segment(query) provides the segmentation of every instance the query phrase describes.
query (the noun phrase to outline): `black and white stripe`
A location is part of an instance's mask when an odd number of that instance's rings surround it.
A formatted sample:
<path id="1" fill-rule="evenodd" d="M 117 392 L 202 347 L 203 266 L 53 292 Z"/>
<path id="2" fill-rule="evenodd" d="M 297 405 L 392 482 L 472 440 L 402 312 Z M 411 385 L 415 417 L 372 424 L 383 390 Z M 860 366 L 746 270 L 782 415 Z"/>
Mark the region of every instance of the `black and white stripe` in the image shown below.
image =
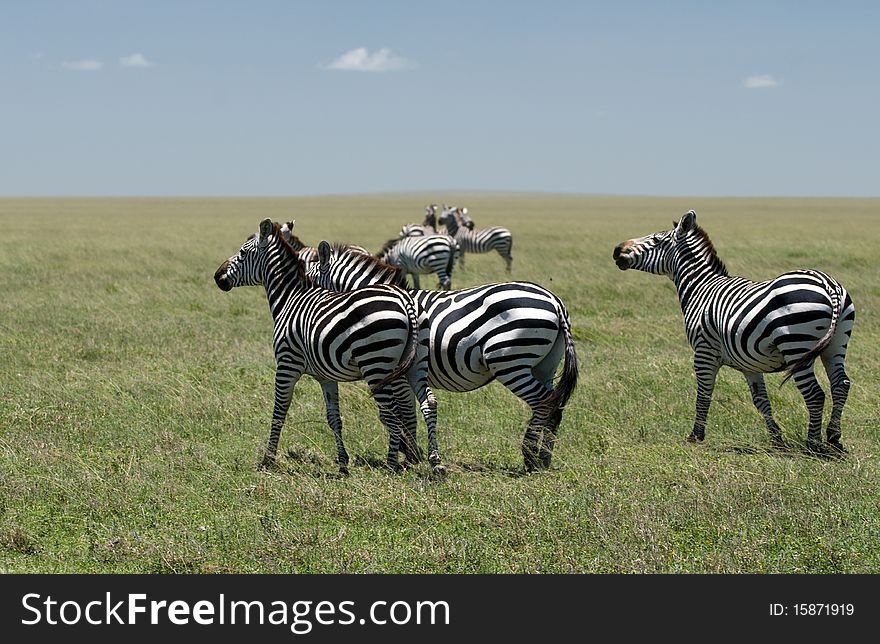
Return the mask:
<path id="1" fill-rule="evenodd" d="M 764 418 L 774 444 L 782 442 L 781 431 L 773 417 L 762 374 L 786 370 L 803 396 L 809 412 L 808 447 L 821 449 L 821 427 L 825 395 L 814 374 L 814 361 L 820 357 L 830 381 L 833 406 L 826 432 L 827 445 L 841 452 L 840 419 L 851 384 L 843 366 L 855 318 L 855 308 L 847 290 L 827 274 L 814 270 L 796 270 L 764 282 L 753 282 L 743 278 L 730 276 L 707 235 L 696 223 L 696 212 L 688 211 L 673 229 L 620 243 L 614 250 L 613 257 L 620 270 L 633 269 L 669 276 L 675 283 L 684 317 L 688 339 L 694 350 L 694 365 L 697 381 L 696 417 L 689 441 L 700 441 L 704 439 L 706 421 L 718 369 L 725 364 L 742 372 L 749 384 L 754 404 Z"/>
<path id="2" fill-rule="evenodd" d="M 427 315 L 430 337 L 428 383 L 433 387 L 455 392 L 472 391 L 496 379 L 529 405 L 532 413 L 523 441 L 522 449 L 526 468 L 549 467 L 563 409 L 577 385 L 577 357 L 567 309 L 559 298 L 543 287 L 527 282 L 505 282 L 446 292 L 422 290 L 413 291 L 412 295 L 419 309 Z M 323 287 L 347 291 L 378 283 L 401 284 L 402 276 L 398 270 L 374 259 L 322 243 L 319 247 L 320 262 L 308 275 Z M 558 367 L 564 358 L 562 374 L 555 386 L 553 381 Z"/>
<path id="3" fill-rule="evenodd" d="M 335 434 L 340 471 L 347 472 L 348 456 L 342 440 L 342 422 L 338 404 L 338 382 L 366 380 L 379 407 L 380 418 L 389 430 L 388 466 L 396 470 L 401 437 L 414 436 L 416 427 L 415 396 L 428 426 L 429 459 L 437 472 L 442 471 L 436 439 L 436 403 L 427 385 L 427 326 L 407 292 L 395 286 L 376 286 L 349 293 L 334 293 L 313 286 L 304 276 L 302 263 L 297 253 L 284 239 L 279 225 L 266 218 L 260 224 L 259 233 L 248 238 L 239 251 L 220 266 L 213 277 L 224 292 L 236 286 L 264 285 L 274 324 L 273 345 L 276 361 L 275 400 L 270 436 L 262 465 L 267 466 L 275 461 L 280 434 L 297 381 L 304 374 L 311 375 L 320 383 L 326 403 L 327 420 Z M 416 447 L 405 440 L 403 446 L 407 458 L 418 456 Z"/>
<path id="4" fill-rule="evenodd" d="M 423 236 L 402 238 L 389 240 L 377 254 L 378 260 L 397 266 L 405 273 L 411 275 L 416 289 L 420 287 L 419 274 L 437 273 L 440 288 L 448 290 L 451 286 L 451 280 L 456 250 L 455 241 L 447 235 L 436 234 Z"/>
<path id="5" fill-rule="evenodd" d="M 469 253 L 485 253 L 496 250 L 506 263 L 506 269 L 510 273 L 512 262 L 511 250 L 512 246 L 512 234 L 508 229 L 498 226 L 486 228 L 472 229 L 464 225 L 462 209 L 456 208 L 450 208 L 443 211 L 437 223 L 445 225 L 447 231 L 458 243 L 460 251 L 459 263 L 460 267 L 464 268 L 464 254 Z"/>

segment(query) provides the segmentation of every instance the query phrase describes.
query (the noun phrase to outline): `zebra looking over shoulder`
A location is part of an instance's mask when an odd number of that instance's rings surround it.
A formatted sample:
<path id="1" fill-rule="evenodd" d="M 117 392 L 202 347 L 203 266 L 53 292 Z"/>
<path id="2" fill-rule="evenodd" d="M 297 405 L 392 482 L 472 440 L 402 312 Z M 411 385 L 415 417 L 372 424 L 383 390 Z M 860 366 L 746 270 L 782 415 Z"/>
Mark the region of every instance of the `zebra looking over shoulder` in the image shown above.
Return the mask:
<path id="1" fill-rule="evenodd" d="M 439 279 L 439 287 L 446 290 L 450 289 L 456 249 L 455 241 L 449 235 L 439 234 L 432 235 L 392 239 L 385 243 L 376 256 L 379 260 L 399 267 L 404 273 L 412 276 L 414 287 L 419 289 L 420 285 L 419 274 L 436 273 Z"/>
<path id="2" fill-rule="evenodd" d="M 416 306 L 427 316 L 430 339 L 428 378 L 430 387 L 459 392 L 475 390 L 496 379 L 527 404 L 532 412 L 522 443 L 524 463 L 527 470 L 549 467 L 563 411 L 577 384 L 578 369 L 577 356 L 567 309 L 557 296 L 543 287 L 527 282 L 506 282 L 453 291 L 411 290 Z M 311 267 L 307 275 L 321 286 L 339 291 L 349 291 L 380 283 L 400 284 L 403 277 L 400 270 L 381 261 L 321 242 L 319 246 L 319 264 Z M 555 387 L 553 380 L 561 361 L 562 373 Z"/>
<path id="3" fill-rule="evenodd" d="M 263 462 L 264 468 L 275 462 L 280 433 L 290 405 L 295 385 L 303 374 L 312 375 L 319 383 L 324 395 L 328 423 L 334 431 L 340 472 L 346 473 L 349 459 L 342 438 L 342 423 L 338 402 L 338 383 L 365 379 L 379 408 L 380 418 L 389 431 L 388 467 L 399 470 L 398 455 L 401 436 L 405 436 L 403 445 L 407 458 L 417 449 L 406 442 L 415 433 L 416 420 L 414 397 L 418 399 L 428 430 L 429 460 L 438 474 L 443 472 L 436 440 L 436 402 L 427 386 L 427 330 L 425 318 L 417 313 L 413 300 L 404 290 L 393 286 L 379 286 L 342 294 L 314 287 L 305 277 L 300 256 L 284 238 L 277 223 L 264 218 L 257 234 L 248 238 L 237 253 L 222 263 L 213 276 L 218 287 L 227 292 L 237 286 L 264 285 L 274 323 L 273 346 L 276 360 L 275 399 L 270 435 Z"/>
<path id="4" fill-rule="evenodd" d="M 783 383 L 792 376 L 810 412 L 806 443 L 811 450 L 822 450 L 821 429 L 825 395 L 814 374 L 814 361 L 820 357 L 830 381 L 833 406 L 826 433 L 828 447 L 842 453 L 840 421 L 851 383 L 844 369 L 845 354 L 855 320 L 855 308 L 847 291 L 830 276 L 815 270 L 795 270 L 764 282 L 753 282 L 741 277 L 730 276 L 705 231 L 696 224 L 696 212 L 690 210 L 671 229 L 623 242 L 614 249 L 613 257 L 620 270 L 635 269 L 668 276 L 675 283 L 684 317 L 687 336 L 694 351 L 694 368 L 697 380 L 696 416 L 689 442 L 702 441 L 717 373 L 723 364 L 743 372 L 751 391 L 753 403 L 764 418 L 774 444 L 782 445 L 781 430 L 773 418 L 763 373 L 788 371 Z"/>
<path id="5" fill-rule="evenodd" d="M 459 265 L 464 269 L 464 254 L 469 253 L 485 253 L 496 250 L 506 263 L 506 271 L 511 272 L 512 258 L 511 254 L 512 242 L 512 234 L 508 229 L 498 226 L 472 230 L 464 226 L 460 208 L 444 210 L 437 222 L 446 226 L 447 231 L 456 241 L 460 247 Z"/>

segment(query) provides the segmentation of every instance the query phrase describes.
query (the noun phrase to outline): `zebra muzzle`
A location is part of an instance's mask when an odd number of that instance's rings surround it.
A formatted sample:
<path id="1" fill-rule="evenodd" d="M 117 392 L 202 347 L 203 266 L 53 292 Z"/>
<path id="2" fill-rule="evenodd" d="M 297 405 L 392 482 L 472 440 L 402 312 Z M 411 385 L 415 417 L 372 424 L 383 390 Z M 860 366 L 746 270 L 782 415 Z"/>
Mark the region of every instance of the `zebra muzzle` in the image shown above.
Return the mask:
<path id="1" fill-rule="evenodd" d="M 228 262 L 224 262 L 217 270 L 214 275 L 214 281 L 220 289 L 227 292 L 232 289 L 232 285 L 227 276 L 227 266 Z"/>
<path id="2" fill-rule="evenodd" d="M 628 256 L 623 253 L 628 247 L 627 243 L 623 243 L 614 248 L 613 254 L 613 258 L 617 266 L 621 270 L 627 270 L 630 266 L 630 260 Z"/>

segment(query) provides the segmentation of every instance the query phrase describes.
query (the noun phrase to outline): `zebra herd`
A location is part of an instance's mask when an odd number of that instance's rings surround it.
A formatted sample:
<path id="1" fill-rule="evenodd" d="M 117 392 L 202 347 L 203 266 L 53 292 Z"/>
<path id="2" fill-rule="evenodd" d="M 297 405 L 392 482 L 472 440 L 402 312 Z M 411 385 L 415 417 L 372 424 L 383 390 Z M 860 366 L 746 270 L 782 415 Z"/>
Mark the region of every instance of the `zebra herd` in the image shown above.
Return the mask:
<path id="1" fill-rule="evenodd" d="M 316 378 L 323 393 L 327 420 L 336 438 L 338 470 L 347 475 L 349 459 L 343 440 L 338 383 L 365 379 L 377 405 L 380 420 L 389 432 L 388 468 L 400 471 L 399 452 L 409 465 L 424 457 L 417 443 L 417 408 L 422 414 L 428 431 L 428 460 L 435 475 L 445 474 L 437 439 L 437 403 L 432 388 L 455 392 L 473 391 L 496 379 L 529 406 L 531 413 L 522 443 L 525 470 L 549 469 L 562 414 L 578 382 L 578 358 L 567 308 L 554 293 L 534 283 L 515 280 L 450 291 L 452 258 L 477 249 L 497 250 L 510 266 L 510 231 L 496 227 L 470 239 L 463 231 L 475 232 L 464 208 L 444 208 L 439 220 L 434 205 L 428 206 L 421 233 L 409 224 L 374 257 L 361 247 L 321 242 L 317 248 L 306 247 L 293 233 L 293 222 L 279 224 L 265 218 L 236 254 L 224 261 L 214 274 L 215 284 L 225 292 L 239 286 L 263 285 L 274 323 L 273 346 L 276 360 L 275 399 L 270 435 L 262 465 L 274 464 L 280 435 L 298 381 L 303 374 Z M 716 376 L 722 364 L 743 372 L 756 407 L 763 416 L 774 444 L 782 444 L 781 431 L 773 417 L 762 374 L 786 370 L 804 397 L 809 413 L 807 444 L 812 451 L 841 453 L 840 421 L 850 384 L 843 364 L 856 313 L 847 290 L 826 274 L 813 270 L 797 270 L 760 283 L 729 275 L 705 231 L 696 224 L 696 213 L 690 210 L 669 230 L 622 242 L 612 252 L 617 267 L 668 275 L 676 286 L 694 359 L 697 387 L 696 415 L 689 441 L 702 441 Z M 402 250 L 422 241 L 432 250 L 428 264 L 440 277 L 442 290 L 420 290 L 417 275 L 423 269 Z M 814 375 L 814 361 L 820 357 L 829 376 L 833 406 L 823 445 L 820 431 L 825 396 Z M 445 222 L 448 235 L 435 232 L 438 221 Z M 413 274 L 415 288 L 408 288 L 405 275 Z"/>

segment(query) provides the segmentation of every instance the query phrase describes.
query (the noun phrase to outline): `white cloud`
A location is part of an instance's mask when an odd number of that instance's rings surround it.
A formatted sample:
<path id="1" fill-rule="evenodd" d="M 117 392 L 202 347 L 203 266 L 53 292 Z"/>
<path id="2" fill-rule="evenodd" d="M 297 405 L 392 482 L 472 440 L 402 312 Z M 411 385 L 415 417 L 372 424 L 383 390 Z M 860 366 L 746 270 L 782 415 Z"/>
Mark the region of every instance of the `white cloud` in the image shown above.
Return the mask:
<path id="1" fill-rule="evenodd" d="M 743 83 L 744 87 L 751 89 L 771 88 L 776 87 L 781 83 L 771 75 L 754 75 L 746 78 Z"/>
<path id="2" fill-rule="evenodd" d="M 119 59 L 119 63 L 123 66 L 130 67 L 150 67 L 155 64 L 149 61 L 140 53 L 135 53 L 128 56 L 125 56 Z"/>
<path id="3" fill-rule="evenodd" d="M 61 63 L 61 66 L 66 69 L 77 71 L 95 71 L 101 69 L 104 64 L 100 61 L 92 59 L 82 59 L 84 60 L 72 61 L 65 61 Z"/>
<path id="4" fill-rule="evenodd" d="M 392 53 L 389 48 L 381 48 L 371 54 L 366 48 L 358 48 L 346 52 L 330 64 L 328 68 L 334 70 L 376 72 L 383 72 L 400 70 L 415 67 L 415 63 Z"/>

